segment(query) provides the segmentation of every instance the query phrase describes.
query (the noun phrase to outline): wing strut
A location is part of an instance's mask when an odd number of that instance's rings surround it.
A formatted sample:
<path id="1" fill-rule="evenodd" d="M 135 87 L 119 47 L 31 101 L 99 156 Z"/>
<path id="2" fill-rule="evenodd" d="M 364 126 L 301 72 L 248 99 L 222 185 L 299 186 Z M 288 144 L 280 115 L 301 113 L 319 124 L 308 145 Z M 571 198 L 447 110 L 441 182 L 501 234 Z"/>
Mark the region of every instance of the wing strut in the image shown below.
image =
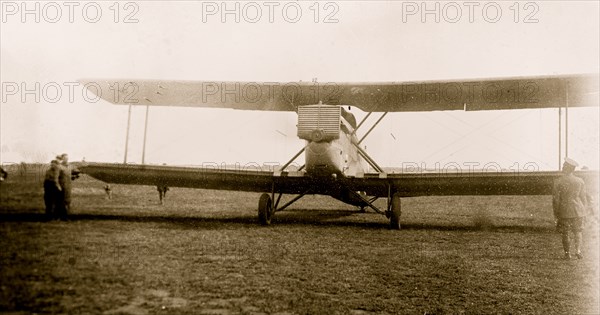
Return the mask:
<path id="1" fill-rule="evenodd" d="M 142 151 L 142 164 L 145 164 L 145 157 L 147 138 L 147 133 L 148 121 L 149 109 L 149 105 L 146 105 L 145 121 L 144 126 L 143 146 Z"/>
<path id="2" fill-rule="evenodd" d="M 295 155 L 285 164 L 277 171 L 282 172 L 286 168 L 299 156 L 305 151 L 306 147 L 304 147 Z M 301 167 L 301 168 L 297 170 L 300 170 L 304 167 Z"/>
<path id="3" fill-rule="evenodd" d="M 373 112 L 369 112 L 360 122 L 354 130 L 353 130 L 352 134 L 353 136 L 356 132 L 364 123 L 372 113 Z"/>
<path id="4" fill-rule="evenodd" d="M 126 132 L 125 146 L 124 159 L 124 164 L 127 164 L 128 147 L 129 139 L 130 124 L 131 120 L 131 116 L 132 104 L 129 104 L 128 109 L 127 127 Z"/>
<path id="5" fill-rule="evenodd" d="M 384 112 L 381 116 L 375 123 L 365 134 L 358 142 L 359 145 L 370 133 L 380 122 L 388 113 L 389 112 Z M 358 130 L 358 127 L 357 128 Z"/>
<path id="6" fill-rule="evenodd" d="M 568 158 L 569 156 L 568 139 L 569 141 L 569 128 L 568 130 L 569 118 L 568 114 L 569 112 L 569 85 L 567 81 L 565 88 L 565 95 L 566 93 L 565 102 L 565 132 L 564 130 L 565 136 L 565 157 Z M 558 108 L 558 170 L 561 170 L 562 166 L 562 104 Z"/>
<path id="7" fill-rule="evenodd" d="M 384 173 L 383 169 L 379 166 L 377 164 L 358 144 L 354 143 L 353 143 L 356 148 L 357 148 L 358 152 L 369 164 L 372 167 L 379 173 Z"/>
<path id="8" fill-rule="evenodd" d="M 357 148 L 359 155 L 365 159 L 369 164 L 372 167 L 379 173 L 385 173 L 381 167 L 367 154 L 367 152 L 360 147 L 360 143 L 364 140 L 389 112 L 384 112 L 378 119 L 357 143 L 352 144 Z M 359 128 L 366 120 L 370 116 L 372 112 L 369 112 L 366 117 L 362 120 L 355 130 Z"/>
<path id="9" fill-rule="evenodd" d="M 568 124 L 569 120 L 568 116 L 569 110 L 569 85 L 567 81 L 566 86 L 566 90 L 565 119 L 565 157 L 569 157 L 568 140 L 569 135 L 568 128 Z"/>
<path id="10" fill-rule="evenodd" d="M 558 110 L 558 170 L 560 170 L 561 169 L 562 157 L 561 158 L 562 152 L 562 107 L 559 107 Z"/>

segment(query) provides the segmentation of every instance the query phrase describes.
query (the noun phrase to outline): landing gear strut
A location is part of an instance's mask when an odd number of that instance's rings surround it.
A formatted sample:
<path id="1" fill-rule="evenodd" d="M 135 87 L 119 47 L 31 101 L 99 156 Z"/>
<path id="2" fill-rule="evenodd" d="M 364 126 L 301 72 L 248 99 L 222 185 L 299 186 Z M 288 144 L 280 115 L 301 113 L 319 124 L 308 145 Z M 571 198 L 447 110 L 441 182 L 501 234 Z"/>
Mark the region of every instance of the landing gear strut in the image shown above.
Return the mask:
<path id="1" fill-rule="evenodd" d="M 270 195 L 267 193 L 263 193 L 259 199 L 258 208 L 258 215 L 259 221 L 261 225 L 270 225 L 275 212 L 282 211 L 300 199 L 307 194 L 311 192 L 311 188 L 305 191 L 286 203 L 282 206 L 279 206 L 279 203 L 283 194 L 284 193 L 279 193 L 277 198 L 275 201 L 275 185 L 273 185 L 272 193 Z"/>
<path id="2" fill-rule="evenodd" d="M 401 214 L 401 194 L 393 191 L 392 187 L 389 183 L 388 186 L 387 207 L 386 211 L 381 210 L 372 203 L 378 199 L 377 196 L 370 199 L 367 198 L 362 194 L 354 190 L 350 186 L 349 190 L 355 197 L 363 201 L 364 205 L 360 205 L 360 211 L 364 212 L 367 207 L 371 208 L 376 212 L 380 214 L 384 214 L 386 218 L 390 219 L 390 229 L 395 230 L 399 230 L 401 226 L 400 222 Z"/>

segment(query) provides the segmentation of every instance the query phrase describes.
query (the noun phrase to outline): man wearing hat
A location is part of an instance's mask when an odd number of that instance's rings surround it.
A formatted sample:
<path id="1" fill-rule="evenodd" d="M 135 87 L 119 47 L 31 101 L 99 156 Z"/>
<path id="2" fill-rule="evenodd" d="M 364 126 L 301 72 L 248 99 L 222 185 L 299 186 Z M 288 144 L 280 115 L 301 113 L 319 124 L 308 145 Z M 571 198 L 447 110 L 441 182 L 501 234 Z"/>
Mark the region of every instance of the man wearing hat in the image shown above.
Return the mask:
<path id="1" fill-rule="evenodd" d="M 565 158 L 562 170 L 564 174 L 555 180 L 553 190 L 553 209 L 557 224 L 557 230 L 561 233 L 565 259 L 571 259 L 570 242 L 570 233 L 573 237 L 575 254 L 578 259 L 582 259 L 581 248 L 582 232 L 587 200 L 585 184 L 581 178 L 575 176 L 573 173 L 578 164 L 577 162 L 569 158 Z"/>
<path id="2" fill-rule="evenodd" d="M 46 171 L 43 185 L 44 191 L 45 212 L 48 219 L 53 219 L 55 216 L 59 208 L 62 201 L 61 195 L 62 188 L 59 182 L 60 167 L 59 162 L 57 159 L 51 161 L 50 168 Z"/>
<path id="3" fill-rule="evenodd" d="M 69 164 L 68 160 L 68 156 L 65 152 L 64 154 L 60 155 L 60 161 L 59 174 L 58 181 L 62 189 L 61 197 L 59 202 L 57 208 L 58 215 L 61 220 L 67 220 L 67 217 L 70 210 L 71 200 L 72 180 L 76 179 L 79 175 L 79 171 L 77 169 L 73 169 Z"/>

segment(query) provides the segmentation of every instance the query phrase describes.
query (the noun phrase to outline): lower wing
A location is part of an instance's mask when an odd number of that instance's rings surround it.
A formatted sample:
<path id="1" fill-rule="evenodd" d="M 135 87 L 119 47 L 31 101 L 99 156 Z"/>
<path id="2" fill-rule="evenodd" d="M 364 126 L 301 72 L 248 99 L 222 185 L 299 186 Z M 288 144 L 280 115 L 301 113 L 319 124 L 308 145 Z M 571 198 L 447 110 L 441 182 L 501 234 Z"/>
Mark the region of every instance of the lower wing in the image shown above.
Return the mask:
<path id="1" fill-rule="evenodd" d="M 389 193 L 397 193 L 403 197 L 446 195 L 548 195 L 552 194 L 553 181 L 563 173 L 559 172 L 473 172 L 451 173 L 401 174 L 388 174 L 386 178 L 376 174 L 366 174 L 362 177 L 354 177 L 334 179 L 312 178 L 297 172 L 285 172 L 277 173 L 269 171 L 187 167 L 123 164 L 93 163 L 85 163 L 77 166 L 81 172 L 108 183 L 145 185 L 258 192 L 274 192 L 288 194 L 301 194 L 309 191 L 314 194 L 329 194 L 336 185 L 355 191 L 364 191 L 370 196 L 387 197 Z M 575 174 L 584 179 L 589 191 L 598 191 L 598 171 L 580 171 Z"/>
<path id="2" fill-rule="evenodd" d="M 99 180 L 109 183 L 177 187 L 258 192 L 271 192 L 275 183 L 278 190 L 284 193 L 291 194 L 302 193 L 314 184 L 309 177 L 294 176 L 294 173 L 284 172 L 275 177 L 274 172 L 243 169 L 236 170 L 205 167 L 201 168 L 191 167 L 145 165 L 106 163 L 86 163 L 79 164 L 78 168 L 81 172 Z"/>
<path id="3" fill-rule="evenodd" d="M 367 174 L 362 178 L 349 178 L 348 183 L 355 191 L 365 191 L 369 196 L 387 197 L 390 189 L 403 197 L 428 196 L 463 195 L 551 195 L 553 187 L 554 180 L 562 175 L 562 172 L 555 171 L 553 172 L 469 172 L 447 173 L 403 174 L 388 174 L 386 178 L 380 178 L 379 174 Z M 598 171 L 576 171 L 576 176 L 583 178 L 589 191 L 598 191 Z"/>

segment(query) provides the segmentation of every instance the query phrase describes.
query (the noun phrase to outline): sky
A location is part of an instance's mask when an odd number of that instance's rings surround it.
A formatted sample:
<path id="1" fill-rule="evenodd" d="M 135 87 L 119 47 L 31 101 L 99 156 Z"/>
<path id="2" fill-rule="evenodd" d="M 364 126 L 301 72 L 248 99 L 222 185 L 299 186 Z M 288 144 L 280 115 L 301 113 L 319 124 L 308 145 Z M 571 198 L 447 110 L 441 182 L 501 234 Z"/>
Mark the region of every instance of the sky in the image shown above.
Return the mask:
<path id="1" fill-rule="evenodd" d="M 67 152 L 73 161 L 124 162 L 128 107 L 87 99 L 78 79 L 135 79 L 284 82 L 316 79 L 320 82 L 375 82 L 466 79 L 587 73 L 599 73 L 599 5 L 597 1 L 478 2 L 342 1 L 272 1 L 266 2 L 158 1 L 16 2 L 2 1 L 0 40 L 0 78 L 2 82 L 2 103 L 0 109 L 0 162 L 6 164 L 24 162 L 48 162 L 54 155 Z M 517 169 L 555 170 L 567 152 L 558 152 L 558 109 L 474 112 L 454 111 L 423 113 L 389 113 L 364 143 L 370 155 L 382 166 L 420 165 L 429 168 L 475 163 Z M 154 164 L 185 165 L 285 162 L 305 145 L 296 135 L 296 113 L 243 111 L 224 109 L 153 107 L 149 110 L 145 162 Z M 569 109 L 569 156 L 594 169 L 599 169 L 599 112 L 597 107 Z M 127 162 L 141 163 L 144 132 L 145 107 L 132 108 Z M 359 119 L 366 114 L 353 107 L 352 111 Z"/>

